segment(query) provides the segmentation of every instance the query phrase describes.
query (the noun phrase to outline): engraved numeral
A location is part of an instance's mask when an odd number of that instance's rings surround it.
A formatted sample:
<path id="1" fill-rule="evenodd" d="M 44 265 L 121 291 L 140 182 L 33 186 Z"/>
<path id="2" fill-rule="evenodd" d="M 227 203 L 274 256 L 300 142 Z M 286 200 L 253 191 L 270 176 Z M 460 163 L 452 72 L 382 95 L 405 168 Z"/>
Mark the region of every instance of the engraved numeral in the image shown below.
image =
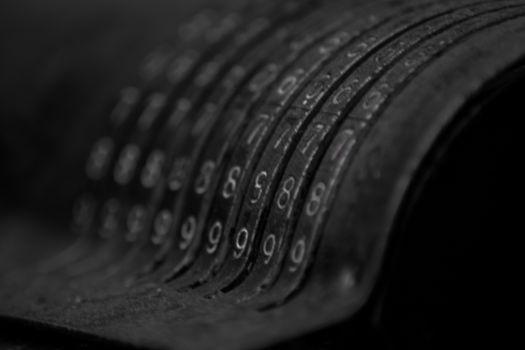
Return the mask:
<path id="1" fill-rule="evenodd" d="M 179 248 L 182 250 L 186 250 L 190 245 L 193 240 L 194 236 L 195 236 L 197 223 L 195 217 L 191 216 L 186 219 L 182 225 L 181 230 L 181 236 L 182 240 L 179 244 Z"/>
<path id="2" fill-rule="evenodd" d="M 164 68 L 169 58 L 168 50 L 165 48 L 160 48 L 148 56 L 145 59 L 141 69 L 141 75 L 144 80 L 151 80 L 158 76 Z"/>
<path id="3" fill-rule="evenodd" d="M 118 226 L 118 213 L 120 209 L 120 205 L 118 201 L 114 198 L 107 201 L 104 206 L 103 209 L 102 230 L 101 228 L 100 235 L 104 238 L 108 238 L 114 234 Z"/>
<path id="4" fill-rule="evenodd" d="M 250 201 L 253 204 L 257 203 L 261 197 L 263 193 L 263 189 L 265 185 L 268 175 L 266 171 L 261 171 L 256 177 L 254 187 Z"/>
<path id="5" fill-rule="evenodd" d="M 296 181 L 294 177 L 291 176 L 285 180 L 283 184 L 280 192 L 277 198 L 277 207 L 282 210 L 286 209 L 288 205 L 291 198 L 292 192 L 296 184 Z"/>
<path id="6" fill-rule="evenodd" d="M 207 104 L 204 109 L 203 113 L 194 125 L 192 131 L 193 136 L 194 135 L 200 135 L 206 126 L 210 125 L 210 122 L 213 118 L 217 110 L 216 106 L 212 104 Z"/>
<path id="7" fill-rule="evenodd" d="M 123 150 L 114 171 L 114 177 L 116 182 L 122 185 L 127 184 L 131 179 L 135 171 L 138 160 L 140 153 L 140 148 L 133 144 L 129 144 Z"/>
<path id="8" fill-rule="evenodd" d="M 361 56 L 368 50 L 369 46 L 366 42 L 362 42 L 355 46 L 354 50 L 349 51 L 346 55 L 348 57 L 346 58 L 354 59 L 354 60 Z"/>
<path id="9" fill-rule="evenodd" d="M 313 216 L 317 214 L 320 208 L 324 195 L 326 191 L 326 185 L 321 182 L 316 184 L 311 193 L 310 197 L 306 206 L 306 214 L 309 216 Z"/>
<path id="10" fill-rule="evenodd" d="M 86 164 L 86 172 L 89 179 L 96 180 L 100 179 L 103 175 L 108 164 L 109 159 L 113 151 L 114 145 L 112 139 L 108 138 L 102 138 L 96 142 L 93 148 Z"/>
<path id="11" fill-rule="evenodd" d="M 185 158 L 179 158 L 174 161 L 169 177 L 169 188 L 173 191 L 177 191 L 181 189 L 185 179 L 186 175 L 187 159 Z"/>
<path id="12" fill-rule="evenodd" d="M 277 243 L 276 238 L 274 234 L 269 234 L 266 238 L 263 244 L 263 253 L 265 257 L 264 262 L 264 264 L 268 264 L 272 258 L 276 248 Z"/>
<path id="13" fill-rule="evenodd" d="M 269 117 L 267 114 L 262 114 L 257 118 L 261 119 L 260 121 L 254 128 L 248 137 L 246 141 L 247 145 L 251 146 L 256 138 L 260 139 L 260 136 L 265 134 L 268 128 L 266 124 Z"/>
<path id="14" fill-rule="evenodd" d="M 346 129 L 348 130 L 344 130 L 341 134 L 340 133 L 336 140 L 335 149 L 332 154 L 331 157 L 331 161 L 335 161 L 341 155 L 342 151 L 348 143 L 352 143 L 350 145 L 351 148 L 355 142 L 354 135 L 354 131 L 350 129 Z"/>
<path id="15" fill-rule="evenodd" d="M 307 105 L 312 99 L 317 101 L 321 96 L 321 94 L 325 91 L 326 87 L 324 83 L 321 81 L 315 81 L 309 88 L 302 103 L 303 105 Z"/>
<path id="16" fill-rule="evenodd" d="M 343 31 L 338 33 L 334 36 L 330 38 L 319 48 L 319 52 L 323 55 L 329 54 L 335 50 L 340 47 L 343 42 L 347 41 L 350 36 L 350 34 L 346 32 Z"/>
<path id="17" fill-rule="evenodd" d="M 217 221 L 216 221 L 210 229 L 209 233 L 208 234 L 208 243 L 206 247 L 206 251 L 208 254 L 212 254 L 217 250 L 222 234 L 223 227 L 222 226 L 221 222 Z"/>
<path id="18" fill-rule="evenodd" d="M 177 58 L 171 63 L 168 69 L 167 73 L 169 81 L 173 84 L 178 83 L 182 78 L 189 70 L 192 65 L 193 65 L 194 61 L 193 53 L 191 52 Z"/>
<path id="19" fill-rule="evenodd" d="M 281 145 L 283 146 L 283 150 L 286 150 L 290 142 L 290 134 L 292 130 L 292 126 L 288 125 L 287 125 L 282 132 L 273 146 L 274 149 L 278 149 Z"/>
<path id="20" fill-rule="evenodd" d="M 160 111 L 163 107 L 165 103 L 166 98 L 162 93 L 157 93 L 152 95 L 149 99 L 148 105 L 142 113 L 138 121 L 138 127 L 142 130 L 148 130 L 152 124 L 158 116 Z"/>
<path id="21" fill-rule="evenodd" d="M 343 88 L 338 90 L 334 97 L 332 99 L 332 104 L 337 105 L 344 103 L 347 103 L 351 98 L 353 94 L 353 88 L 350 86 L 346 86 Z"/>
<path id="22" fill-rule="evenodd" d="M 312 146 L 313 145 L 314 146 L 311 151 L 310 153 L 312 154 L 316 152 L 318 148 L 318 144 L 314 142 L 316 139 L 320 139 L 325 128 L 325 125 L 321 124 L 316 124 L 311 132 L 311 134 L 308 140 L 300 150 L 302 154 L 306 156 L 308 152 L 308 151 Z"/>
<path id="23" fill-rule="evenodd" d="M 167 123 L 167 128 L 173 128 L 177 127 L 187 114 L 190 109 L 192 108 L 192 104 L 190 100 L 186 98 L 180 98 L 177 102 L 176 106 L 174 110 L 171 114 Z"/>
<path id="24" fill-rule="evenodd" d="M 289 267 L 289 271 L 293 273 L 293 272 L 297 271 L 300 265 L 302 264 L 305 257 L 306 251 L 306 243 L 304 238 L 302 238 L 296 242 L 292 249 L 290 253 L 290 258 L 293 265 Z"/>
<path id="25" fill-rule="evenodd" d="M 128 231 L 125 238 L 128 242 L 132 242 L 136 240 L 138 236 L 143 230 L 145 226 L 146 212 L 143 206 L 138 205 L 134 207 L 129 213 L 127 219 L 127 223 Z"/>
<path id="26" fill-rule="evenodd" d="M 198 76 L 197 76 L 195 81 L 198 86 L 202 87 L 208 84 L 215 76 L 219 67 L 219 62 L 217 61 L 209 61 L 205 66 Z"/>
<path id="27" fill-rule="evenodd" d="M 120 97 L 119 101 L 111 113 L 110 118 L 111 122 L 116 125 L 120 125 L 126 120 L 132 109 L 138 101 L 140 97 L 140 93 L 138 89 L 133 87 L 128 87 L 121 91 Z"/>
<path id="28" fill-rule="evenodd" d="M 209 13 L 205 11 L 202 11 L 193 16 L 190 20 L 180 25 L 178 30 L 181 36 L 184 40 L 188 42 L 192 39 L 194 39 L 200 34 L 202 34 L 205 29 L 211 25 L 211 19 Z"/>
<path id="29" fill-rule="evenodd" d="M 200 173 L 198 177 L 195 182 L 195 192 L 198 194 L 203 194 L 207 191 L 210 184 L 212 175 L 215 168 L 215 163 L 209 160 L 204 162 L 201 168 Z"/>
<path id="30" fill-rule="evenodd" d="M 363 108 L 367 110 L 375 111 L 377 110 L 384 99 L 384 95 L 378 90 L 373 90 L 368 94 L 363 103 Z"/>
<path id="31" fill-rule="evenodd" d="M 233 253 L 233 255 L 235 259 L 239 259 L 244 253 L 248 245 L 249 233 L 247 229 L 246 228 L 242 228 L 237 234 L 235 240 L 235 249 Z"/>
<path id="32" fill-rule="evenodd" d="M 238 166 L 233 166 L 228 173 L 228 177 L 226 183 L 224 184 L 222 194 L 225 199 L 229 199 L 230 198 L 234 195 L 237 188 L 239 177 L 241 173 L 241 168 Z"/>
<path id="33" fill-rule="evenodd" d="M 277 73 L 277 68 L 278 68 L 276 64 L 270 64 L 258 73 L 252 80 L 249 86 L 250 91 L 254 92 L 254 93 L 262 90 L 266 86 L 273 80 Z"/>
<path id="34" fill-rule="evenodd" d="M 206 35 L 207 40 L 211 43 L 216 42 L 222 38 L 229 31 L 235 26 L 238 21 L 237 13 L 232 15 L 224 18 L 218 25 L 214 26 L 207 30 Z"/>
<path id="35" fill-rule="evenodd" d="M 151 240 L 155 245 L 159 245 L 164 242 L 165 238 L 168 234 L 173 220 L 171 212 L 167 210 L 163 210 L 158 213 L 154 221 L 154 233 L 152 237 L 151 236 Z"/>
<path id="36" fill-rule="evenodd" d="M 282 96 L 288 95 L 297 86 L 299 79 L 298 77 L 304 73 L 303 69 L 299 69 L 293 74 L 285 77 L 281 82 L 277 89 L 277 93 Z"/>
<path id="37" fill-rule="evenodd" d="M 141 175 L 141 181 L 142 185 L 146 188 L 153 188 L 158 182 L 162 174 L 162 168 L 164 163 L 165 157 L 163 151 L 156 150 L 151 153 Z"/>

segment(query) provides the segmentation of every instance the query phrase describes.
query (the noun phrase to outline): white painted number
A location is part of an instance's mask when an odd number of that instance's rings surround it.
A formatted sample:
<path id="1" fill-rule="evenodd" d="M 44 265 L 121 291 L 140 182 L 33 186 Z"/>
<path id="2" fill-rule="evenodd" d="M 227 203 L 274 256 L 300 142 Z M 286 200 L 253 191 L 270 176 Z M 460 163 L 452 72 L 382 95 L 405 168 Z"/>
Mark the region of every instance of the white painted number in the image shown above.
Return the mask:
<path id="1" fill-rule="evenodd" d="M 291 195 L 296 183 L 296 181 L 294 177 L 291 176 L 285 180 L 283 184 L 280 192 L 277 199 L 277 205 L 279 209 L 283 210 L 288 206 L 291 196 Z"/>
<path id="2" fill-rule="evenodd" d="M 319 210 L 326 190 L 326 185 L 321 182 L 316 184 L 312 191 L 306 207 L 306 214 L 309 216 L 313 216 L 317 214 Z"/>
<path id="3" fill-rule="evenodd" d="M 250 202 L 253 204 L 257 203 L 260 199 L 263 193 L 263 187 L 265 184 L 268 175 L 266 171 L 262 171 L 256 176 L 255 181 L 253 193 Z"/>
<path id="4" fill-rule="evenodd" d="M 103 210 L 103 218 L 102 229 L 99 234 L 104 238 L 108 238 L 114 234 L 118 226 L 118 214 L 120 210 L 120 206 L 119 202 L 115 199 L 109 199 L 105 204 Z"/>
<path id="5" fill-rule="evenodd" d="M 172 214 L 167 210 L 161 210 L 156 217 L 154 223 L 154 233 L 151 239 L 155 245 L 159 245 L 163 243 L 165 238 L 169 232 L 172 222 Z"/>
<path id="6" fill-rule="evenodd" d="M 198 194 L 204 194 L 207 190 L 210 184 L 212 175 L 215 167 L 215 163 L 209 160 L 205 162 L 204 163 L 201 168 L 200 173 L 195 183 L 195 192 Z"/>
<path id="7" fill-rule="evenodd" d="M 181 189 L 183 184 L 186 177 L 186 170 L 187 160 L 184 158 L 179 158 L 174 161 L 169 177 L 169 188 L 173 191 L 177 191 Z"/>
<path id="8" fill-rule="evenodd" d="M 276 245 L 276 238 L 274 234 L 269 234 L 266 238 L 263 245 L 263 253 L 265 257 L 264 262 L 267 265 L 272 258 L 275 251 Z"/>
<path id="9" fill-rule="evenodd" d="M 86 227 L 91 224 L 95 213 L 95 203 L 90 197 L 84 196 L 75 202 L 73 213 L 73 222 L 76 226 L 81 227 Z"/>
<path id="10" fill-rule="evenodd" d="M 165 157 L 162 151 L 157 150 L 152 152 L 148 159 L 146 166 L 145 166 L 141 175 L 141 179 L 142 185 L 146 188 L 153 188 L 158 182 L 161 176 L 163 166 Z"/>
<path id="11" fill-rule="evenodd" d="M 144 228 L 145 224 L 146 212 L 143 206 L 138 205 L 134 207 L 130 211 L 127 218 L 127 223 L 128 231 L 125 237 L 127 241 L 132 242 L 136 240 Z"/>
<path id="12" fill-rule="evenodd" d="M 163 94 L 157 93 L 152 95 L 149 99 L 148 105 L 143 112 L 138 121 L 138 126 L 140 129 L 145 131 L 149 129 L 155 120 L 159 115 L 159 113 L 163 107 L 165 102 L 166 98 Z"/>
<path id="13" fill-rule="evenodd" d="M 342 153 L 346 146 L 348 145 L 349 148 L 352 148 L 356 141 L 354 137 L 354 131 L 351 129 L 347 129 L 340 133 L 337 137 L 335 142 L 335 148 L 331 156 L 331 161 L 333 161 L 337 160 Z"/>
<path id="14" fill-rule="evenodd" d="M 304 238 L 300 238 L 302 239 L 298 240 L 291 251 L 290 256 L 292 264 L 293 264 L 289 269 L 290 272 L 294 272 L 298 270 L 299 267 L 303 262 L 305 256 L 306 250 L 306 243 Z"/>
<path id="15" fill-rule="evenodd" d="M 179 244 L 179 248 L 182 250 L 186 250 L 188 248 L 192 241 L 194 237 L 196 231 L 196 227 L 197 225 L 195 217 L 191 216 L 186 219 L 181 228 L 181 236 L 182 240 Z"/>
<path id="16" fill-rule="evenodd" d="M 117 164 L 114 173 L 114 177 L 116 182 L 122 185 L 128 184 L 132 178 L 136 168 L 140 153 L 140 148 L 133 144 L 130 144 L 125 147 Z"/>
<path id="17" fill-rule="evenodd" d="M 306 153 L 308 153 L 312 155 L 317 152 L 317 151 L 319 147 L 319 143 L 322 139 L 323 138 L 325 133 L 323 132 L 325 128 L 325 125 L 321 124 L 316 124 L 311 132 L 311 135 L 308 135 L 308 139 L 303 147 L 301 147 L 301 153 L 306 156 L 310 156 Z M 311 148 L 311 152 L 308 152 L 310 148 Z M 316 140 L 317 138 L 319 141 L 315 142 Z"/>
<path id="18" fill-rule="evenodd" d="M 239 177 L 241 173 L 241 168 L 238 166 L 233 166 L 228 173 L 228 177 L 226 183 L 224 184 L 222 194 L 225 199 L 227 199 L 231 198 L 234 194 L 236 190 L 238 182 Z"/>
<path id="19" fill-rule="evenodd" d="M 103 175 L 107 166 L 110 157 L 113 151 L 114 145 L 112 139 L 108 138 L 102 138 L 95 143 L 88 159 L 86 166 L 86 171 L 87 175 L 90 179 L 95 180 L 100 179 Z"/>
<path id="20" fill-rule="evenodd" d="M 133 87 L 128 87 L 121 91 L 121 96 L 119 101 L 116 105 L 110 116 L 110 120 L 116 125 L 120 125 L 126 120 L 132 109 L 138 101 L 140 96 L 140 93 L 138 89 Z"/>
<path id="21" fill-rule="evenodd" d="M 252 145 L 256 138 L 259 140 L 261 136 L 265 134 L 268 130 L 267 121 L 269 119 L 269 115 L 265 114 L 260 114 L 258 118 L 259 119 L 260 119 L 259 123 L 254 127 L 252 131 L 249 135 L 247 139 L 246 144 L 250 146 Z"/>
<path id="22" fill-rule="evenodd" d="M 235 259 L 239 259 L 244 253 L 246 249 L 248 244 L 249 234 L 248 230 L 246 228 L 242 228 L 237 234 L 236 236 L 235 243 L 235 249 L 233 253 L 233 255 Z"/>
<path id="23" fill-rule="evenodd" d="M 208 244 L 206 248 L 206 252 L 209 254 L 213 254 L 217 249 L 222 235 L 222 232 L 223 228 L 221 222 L 217 221 L 213 225 L 210 229 L 209 233 L 208 234 Z"/>

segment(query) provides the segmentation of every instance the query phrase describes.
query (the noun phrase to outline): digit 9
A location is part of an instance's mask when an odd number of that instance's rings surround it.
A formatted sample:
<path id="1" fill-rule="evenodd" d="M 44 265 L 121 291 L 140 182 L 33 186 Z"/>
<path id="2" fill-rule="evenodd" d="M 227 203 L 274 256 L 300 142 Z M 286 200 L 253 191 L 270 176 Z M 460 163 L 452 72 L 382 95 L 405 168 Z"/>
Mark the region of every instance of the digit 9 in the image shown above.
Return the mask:
<path id="1" fill-rule="evenodd" d="M 216 221 L 210 229 L 208 235 L 208 244 L 206 248 L 206 252 L 209 254 L 213 254 L 217 249 L 221 238 L 222 236 L 222 232 L 223 228 L 221 222 L 217 221 Z"/>
<path id="2" fill-rule="evenodd" d="M 239 259 L 245 252 L 248 245 L 249 237 L 249 232 L 246 228 L 242 228 L 237 234 L 235 240 L 235 248 L 233 254 L 233 255 L 235 259 Z"/>
<path id="3" fill-rule="evenodd" d="M 179 244 L 179 248 L 182 250 L 186 250 L 190 245 L 195 235 L 197 223 L 195 217 L 191 216 L 186 219 L 182 225 L 181 230 L 181 236 L 182 240 Z"/>
<path id="4" fill-rule="evenodd" d="M 304 237 L 302 237 L 294 244 L 290 252 L 290 259 L 291 265 L 288 270 L 292 273 L 296 272 L 304 261 L 306 253 L 306 241 Z"/>
<path id="5" fill-rule="evenodd" d="M 266 238 L 263 244 L 263 255 L 265 256 L 264 260 L 264 264 L 268 264 L 272 258 L 275 252 L 277 244 L 277 240 L 275 234 L 271 234 L 266 237 Z"/>

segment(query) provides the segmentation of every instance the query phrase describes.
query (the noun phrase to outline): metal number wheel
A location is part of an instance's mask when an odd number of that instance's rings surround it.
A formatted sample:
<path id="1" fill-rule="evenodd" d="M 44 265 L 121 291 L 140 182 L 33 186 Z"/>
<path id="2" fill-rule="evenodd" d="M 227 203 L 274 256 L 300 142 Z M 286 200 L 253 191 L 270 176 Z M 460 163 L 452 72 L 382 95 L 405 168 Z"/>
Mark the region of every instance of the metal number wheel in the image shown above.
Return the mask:
<path id="1" fill-rule="evenodd" d="M 124 7 L 122 19 L 114 12 L 120 3 L 87 5 L 78 26 L 58 20 L 48 33 L 42 33 L 42 45 L 24 46 L 15 19 L 21 5 L 5 4 L 6 31 L 0 43 L 6 49 L 0 113 L 7 116 L 0 132 L 3 162 L 0 239 L 0 320 L 8 330 L 32 325 L 44 339 L 49 332 L 72 342 L 78 334 L 86 343 L 176 349 L 334 348 L 423 349 L 478 345 L 508 340 L 521 265 L 518 247 L 520 204 L 523 115 L 521 100 L 525 86 L 525 2 L 521 0 L 446 0 L 302 1 L 208 1 L 178 13 L 180 5 L 153 1 L 148 10 L 134 3 Z M 80 25 L 98 17 L 101 26 L 88 35 Z M 65 28 L 77 36 L 75 46 L 62 41 Z M 38 28 L 41 23 L 34 19 L 20 22 L 28 28 Z M 42 18 L 60 18 L 48 8 Z M 59 54 L 45 50 L 61 42 Z M 28 80 L 35 91 L 21 93 Z"/>

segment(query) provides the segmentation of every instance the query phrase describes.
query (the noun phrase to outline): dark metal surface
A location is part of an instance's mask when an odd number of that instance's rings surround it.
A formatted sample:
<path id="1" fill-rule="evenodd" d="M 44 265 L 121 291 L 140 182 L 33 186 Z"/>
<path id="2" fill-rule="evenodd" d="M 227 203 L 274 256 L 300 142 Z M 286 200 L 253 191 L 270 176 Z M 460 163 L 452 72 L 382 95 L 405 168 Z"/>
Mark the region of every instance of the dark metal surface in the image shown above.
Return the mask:
<path id="1" fill-rule="evenodd" d="M 5 336 L 0 331 L 0 345 L 8 349 L 117 348 L 171 349 L 342 348 L 441 348 L 453 342 L 479 344 L 470 328 L 485 331 L 473 306 L 466 314 L 459 310 L 474 302 L 458 303 L 442 284 L 457 285 L 457 294 L 489 296 L 464 275 L 470 260 L 449 258 L 458 254 L 478 259 L 477 250 L 490 248 L 491 241 L 478 238 L 497 230 L 498 222 L 511 222 L 504 207 L 492 207 L 485 223 L 471 232 L 466 223 L 496 198 L 505 203 L 515 185 L 498 188 L 502 174 L 484 172 L 480 152 L 519 157 L 519 94 L 522 89 L 525 29 L 523 0 L 485 1 L 315 1 L 240 1 L 181 4 L 161 0 L 149 3 L 115 1 L 73 5 L 59 0 L 48 6 L 28 1 L 0 5 L 4 27 L 0 42 L 5 53 L 1 70 L 1 152 L 4 162 L 0 251 L 0 314 Z M 465 315 L 462 332 L 442 315 L 440 308 Z M 487 198 L 478 198 L 476 189 L 490 184 Z M 452 214 L 464 204 L 464 224 Z M 493 119 L 508 109 L 505 122 Z M 490 329 L 495 330 L 496 316 L 489 316 Z"/>

